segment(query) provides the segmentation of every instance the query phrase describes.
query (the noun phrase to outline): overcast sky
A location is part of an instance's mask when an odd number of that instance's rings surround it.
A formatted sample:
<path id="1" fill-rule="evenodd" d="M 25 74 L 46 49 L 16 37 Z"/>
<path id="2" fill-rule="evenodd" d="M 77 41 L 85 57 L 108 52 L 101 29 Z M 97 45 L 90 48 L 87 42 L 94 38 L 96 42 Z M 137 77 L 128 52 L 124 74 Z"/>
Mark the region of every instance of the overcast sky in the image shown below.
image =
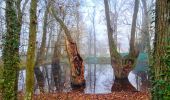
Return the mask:
<path id="1" fill-rule="evenodd" d="M 88 31 L 91 27 L 92 29 L 92 21 L 90 20 L 92 16 L 92 14 L 95 8 L 95 27 L 96 31 L 97 45 L 99 46 L 104 45 L 101 47 L 106 48 L 108 48 L 108 40 L 107 33 L 105 16 L 104 7 L 104 0 L 79 0 L 81 1 L 80 6 L 80 13 L 82 14 L 83 20 L 83 24 L 84 22 L 87 30 Z M 111 5 L 110 6 L 110 10 L 113 11 L 114 7 L 113 5 L 115 1 L 117 1 L 117 7 L 119 16 L 118 19 L 118 43 L 120 47 L 120 52 L 128 52 L 129 48 L 129 37 L 131 28 L 132 16 L 133 12 L 134 0 L 114 0 L 110 0 Z M 137 24 L 141 24 L 142 19 L 140 18 L 142 12 L 141 9 L 141 3 L 140 6 L 138 14 L 138 19 Z M 39 24 L 38 30 L 38 34 L 41 34 L 42 32 L 42 25 L 44 24 Z M 29 9 L 25 9 L 27 10 L 25 12 L 28 14 L 23 17 L 28 19 L 27 21 L 29 22 Z M 37 9 L 42 9 L 43 5 L 43 3 L 41 4 L 39 4 L 39 8 Z M 40 15 L 37 16 L 44 16 L 43 15 L 44 11 L 41 11 Z M 38 17 L 41 18 L 38 22 L 40 23 L 43 21 L 42 18 L 43 17 Z M 36 37 L 40 39 L 37 40 L 41 40 L 41 36 Z M 28 34 L 28 29 L 22 29 L 25 30 Z M 25 42 L 27 41 L 26 39 L 21 39 Z M 3 10 L 4 13 L 4 11 L 1 7 L 1 15 Z M 126 18 L 126 24 L 123 22 Z M 29 6 L 30 4 L 30 2 L 26 5 Z M 21 36 L 21 38 L 23 37 L 25 38 L 25 36 Z M 2 8 L 3 6 L 4 5 L 0 5 Z M 103 44 L 98 44 L 98 43 L 102 43 Z M 23 3 L 24 0 L 21 2 Z M 29 26 L 29 24 L 26 25 Z M 129 25 L 126 25 L 127 23 Z M 151 1 L 153 0 L 148 0 Z M 30 7 L 26 7 L 28 8 Z"/>

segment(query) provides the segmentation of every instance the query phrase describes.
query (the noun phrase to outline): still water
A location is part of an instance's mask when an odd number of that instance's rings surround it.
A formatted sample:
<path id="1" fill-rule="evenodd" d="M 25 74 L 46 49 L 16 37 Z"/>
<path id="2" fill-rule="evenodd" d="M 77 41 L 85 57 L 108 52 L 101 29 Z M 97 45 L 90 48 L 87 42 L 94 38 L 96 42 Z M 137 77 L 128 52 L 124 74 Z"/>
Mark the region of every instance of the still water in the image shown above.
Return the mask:
<path id="1" fill-rule="evenodd" d="M 111 88 L 114 83 L 114 79 L 115 79 L 114 75 L 114 71 L 111 66 L 110 64 L 85 64 L 85 74 L 86 86 L 84 90 L 84 93 L 89 94 L 97 94 L 101 93 L 105 94 L 106 93 L 111 93 Z M 44 90 L 47 92 L 56 92 L 55 90 L 56 88 L 54 84 L 53 76 L 52 74 L 51 65 L 47 65 L 46 67 L 40 67 L 40 70 L 44 73 L 45 81 L 45 85 Z M 61 74 L 62 72 L 61 79 L 62 79 L 61 82 L 63 85 L 64 86 L 61 86 L 63 92 L 68 92 L 72 90 L 70 84 L 70 68 L 66 65 L 61 65 Z M 135 74 L 134 73 L 132 70 L 129 74 L 128 78 L 131 84 L 138 90 L 140 90 L 141 82 L 141 78 Z M 19 91 L 24 91 L 25 89 L 25 80 L 26 72 L 25 70 L 21 70 L 19 73 L 18 88 Z M 37 86 L 36 78 L 35 80 L 35 88 L 34 86 L 35 93 L 39 93 L 38 84 Z"/>

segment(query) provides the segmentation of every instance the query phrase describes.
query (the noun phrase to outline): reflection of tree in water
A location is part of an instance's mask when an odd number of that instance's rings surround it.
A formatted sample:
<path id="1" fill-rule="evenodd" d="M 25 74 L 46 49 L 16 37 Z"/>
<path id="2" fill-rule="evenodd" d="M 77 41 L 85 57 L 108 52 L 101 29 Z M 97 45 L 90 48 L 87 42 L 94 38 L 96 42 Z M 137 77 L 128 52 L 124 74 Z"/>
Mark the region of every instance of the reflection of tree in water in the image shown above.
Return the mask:
<path id="1" fill-rule="evenodd" d="M 52 69 L 51 65 L 48 65 L 44 67 L 40 67 L 41 71 L 42 72 L 43 72 L 45 78 L 45 82 L 43 83 L 45 83 L 44 88 L 43 88 L 45 92 L 50 92 L 48 93 L 55 92 L 63 91 L 67 92 L 71 90 L 70 85 L 70 67 L 68 67 L 68 65 L 61 64 L 61 70 L 60 68 L 61 73 L 58 74 L 60 74 L 59 77 L 60 75 L 60 80 L 58 80 L 60 87 L 55 88 L 57 87 L 56 86 L 54 81 L 54 77 L 52 73 Z M 26 74 L 25 70 L 21 70 L 19 73 L 18 86 L 18 91 L 24 91 L 25 89 L 25 74 Z M 39 93 L 39 88 L 36 81 L 35 80 L 35 84 L 34 89 L 35 93 Z M 60 89 L 56 89 L 58 88 Z"/>
<path id="2" fill-rule="evenodd" d="M 93 84 L 94 79 L 93 78 L 94 74 L 93 76 L 94 72 L 93 74 L 94 69 L 92 68 L 94 68 L 93 64 L 87 64 L 86 67 L 85 71 L 87 71 L 86 82 L 86 90 L 87 90 L 91 93 L 93 93 L 93 87 L 94 89 Z"/>
<path id="3" fill-rule="evenodd" d="M 112 79 L 113 75 L 113 74 L 112 67 L 106 64 L 105 65 L 103 64 L 96 64 L 96 73 L 95 70 L 95 65 L 93 64 L 88 64 L 88 66 L 87 67 L 89 68 L 86 68 L 88 71 L 88 73 L 86 77 L 86 86 L 85 93 L 109 93 L 112 91 L 108 89 L 104 89 L 107 87 L 103 84 L 108 83 L 108 80 L 110 80 L 110 81 L 114 79 Z M 109 82 L 111 86 L 113 84 Z M 111 70 L 112 72 L 109 71 Z M 110 75 L 111 73 L 112 75 Z"/>
<path id="4" fill-rule="evenodd" d="M 106 79 L 104 79 L 106 80 L 102 82 L 104 86 L 104 88 L 106 91 L 110 91 L 111 93 L 111 87 L 113 83 L 113 80 L 111 80 L 108 78 Z"/>
<path id="5" fill-rule="evenodd" d="M 111 87 L 114 83 L 114 73 L 112 67 L 108 64 L 96 64 L 96 72 L 95 69 L 95 64 L 86 64 L 85 67 L 85 73 L 86 83 L 86 87 L 84 91 L 86 93 L 110 93 L 111 91 Z M 60 78 L 61 79 L 59 82 L 60 85 L 59 90 L 57 90 L 55 85 L 54 78 L 52 73 L 52 69 L 51 65 L 47 65 L 46 67 L 40 68 L 41 70 L 44 74 L 45 80 L 44 91 L 47 92 L 53 93 L 56 92 L 68 92 L 72 90 L 70 84 L 70 66 L 69 68 L 67 64 L 61 64 L 60 69 L 61 73 Z M 19 76 L 19 82 L 18 87 L 19 85 L 19 91 L 24 91 L 25 83 L 24 78 L 25 80 L 25 70 L 21 70 Z M 129 78 L 130 78 L 130 82 L 133 81 L 133 83 L 138 84 L 140 84 L 136 82 L 136 73 L 134 73 L 132 72 Z M 39 93 L 39 88 L 36 81 L 35 85 L 35 89 L 36 93 Z M 137 87 L 140 88 L 140 85 Z"/>
<path id="6" fill-rule="evenodd" d="M 62 66 L 61 64 L 60 72 L 61 70 L 60 74 L 62 74 L 60 76 L 59 85 L 58 89 L 59 87 L 59 91 L 63 91 L 67 92 L 70 91 L 71 87 L 70 86 L 70 66 L 69 68 L 67 64 L 63 64 Z"/>
<path id="7" fill-rule="evenodd" d="M 138 81 L 136 83 L 138 87 L 136 88 L 140 91 L 148 91 L 149 83 L 148 76 L 147 72 L 143 71 L 139 72 L 137 72 L 135 73 L 136 77 L 136 81 Z"/>

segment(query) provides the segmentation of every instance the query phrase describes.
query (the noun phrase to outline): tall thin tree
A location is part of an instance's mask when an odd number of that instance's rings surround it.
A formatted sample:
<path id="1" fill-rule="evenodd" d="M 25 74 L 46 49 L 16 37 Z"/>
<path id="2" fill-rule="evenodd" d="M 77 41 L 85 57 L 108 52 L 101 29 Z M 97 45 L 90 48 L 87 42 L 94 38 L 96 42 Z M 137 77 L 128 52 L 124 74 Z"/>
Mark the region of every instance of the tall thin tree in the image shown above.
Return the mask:
<path id="1" fill-rule="evenodd" d="M 146 0 L 141 0 L 143 5 L 143 13 L 142 17 L 143 15 L 142 24 L 142 33 L 141 31 L 142 35 L 141 39 L 142 39 L 141 43 L 141 47 L 142 47 L 140 51 L 143 52 L 148 52 L 149 53 L 151 48 L 150 47 L 150 41 L 149 26 L 149 16 L 147 6 L 147 4 Z"/>
<path id="2" fill-rule="evenodd" d="M 135 39 L 136 33 L 135 35 L 136 31 L 136 25 L 137 17 L 139 6 L 139 0 L 135 0 L 135 4 L 134 9 L 132 20 L 131 32 L 130 45 L 129 56 L 131 60 L 132 58 L 133 62 L 136 57 L 137 55 L 137 48 L 135 46 Z"/>
<path id="3" fill-rule="evenodd" d="M 40 48 L 40 51 L 39 49 L 37 55 L 36 59 L 35 66 L 34 70 L 37 81 L 40 91 L 40 92 L 44 92 L 44 88 L 43 90 L 45 83 L 45 79 L 43 73 L 43 71 L 42 73 L 39 67 L 42 63 L 43 65 L 45 61 L 45 55 L 46 41 L 47 27 L 48 23 L 47 25 L 48 17 L 48 11 L 49 5 L 46 1 L 46 6 L 44 15 L 43 28 L 42 40 Z"/>
<path id="4" fill-rule="evenodd" d="M 37 18 L 36 14 L 37 10 L 37 0 L 31 0 L 30 13 L 30 22 L 29 37 L 29 41 L 27 53 L 26 71 L 26 90 L 25 99 L 27 100 L 31 100 L 33 95 L 34 79 L 34 73 L 35 57 L 35 53 L 36 43 L 36 39 L 37 23 Z"/>

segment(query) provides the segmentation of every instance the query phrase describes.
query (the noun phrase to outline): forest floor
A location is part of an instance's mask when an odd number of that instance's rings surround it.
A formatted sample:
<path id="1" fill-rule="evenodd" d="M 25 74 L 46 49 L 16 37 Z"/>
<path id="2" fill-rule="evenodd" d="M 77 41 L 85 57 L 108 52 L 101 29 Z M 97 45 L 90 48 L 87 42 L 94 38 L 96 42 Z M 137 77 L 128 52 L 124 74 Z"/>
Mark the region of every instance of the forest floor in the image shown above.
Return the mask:
<path id="1" fill-rule="evenodd" d="M 123 92 L 114 92 L 107 94 L 85 94 L 80 92 L 76 92 L 60 93 L 56 93 L 42 94 L 36 95 L 34 96 L 34 100 L 149 100 L 150 96 L 149 97 L 149 93 L 145 92 L 125 92 L 121 91 Z M 21 95 L 19 96 L 19 100 L 24 100 L 23 97 L 25 96 Z"/>

